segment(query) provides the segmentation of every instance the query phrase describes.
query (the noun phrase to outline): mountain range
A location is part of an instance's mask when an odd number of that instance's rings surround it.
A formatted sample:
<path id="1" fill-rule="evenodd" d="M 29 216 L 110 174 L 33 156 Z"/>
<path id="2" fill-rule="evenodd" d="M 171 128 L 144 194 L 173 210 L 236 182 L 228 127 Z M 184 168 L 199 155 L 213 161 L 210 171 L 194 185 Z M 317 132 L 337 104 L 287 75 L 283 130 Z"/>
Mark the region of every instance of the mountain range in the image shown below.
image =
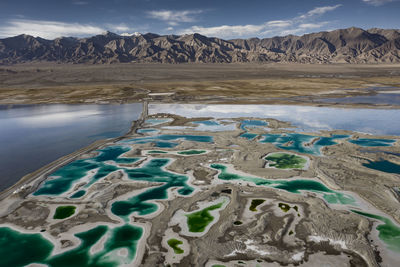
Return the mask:
<path id="1" fill-rule="evenodd" d="M 159 35 L 151 33 L 144 34 L 120 35 L 111 32 L 86 38 L 63 37 L 51 40 L 25 35 L 0 39 L 0 64 L 9 64 L 44 61 L 67 63 L 85 63 L 96 64 L 130 62 L 188 63 L 226 63 L 249 62 L 271 62 L 322 63 L 400 63 L 400 30 L 375 28 L 367 30 L 353 27 L 325 32 L 312 33 L 300 36 L 290 35 L 278 37 L 260 39 L 258 38 L 225 40 L 213 37 L 207 37 L 199 34 L 179 35 Z"/>

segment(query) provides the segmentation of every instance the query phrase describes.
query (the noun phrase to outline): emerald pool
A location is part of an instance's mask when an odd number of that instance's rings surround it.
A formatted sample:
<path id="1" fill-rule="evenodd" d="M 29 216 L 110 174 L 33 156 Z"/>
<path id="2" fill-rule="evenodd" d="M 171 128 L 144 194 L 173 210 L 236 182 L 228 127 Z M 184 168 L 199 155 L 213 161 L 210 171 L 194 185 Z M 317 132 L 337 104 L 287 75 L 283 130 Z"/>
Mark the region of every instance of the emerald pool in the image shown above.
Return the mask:
<path id="1" fill-rule="evenodd" d="M 164 183 L 161 186 L 151 187 L 143 192 L 136 195 L 124 201 L 117 201 L 112 204 L 111 210 L 115 215 L 120 216 L 126 219 L 132 213 L 136 212 L 140 215 L 147 215 L 157 211 L 158 207 L 155 203 L 148 202 L 154 200 L 168 199 L 168 189 L 175 187 L 180 188 L 176 191 L 181 195 L 188 195 L 192 193 L 194 189 L 187 184 L 188 177 L 167 171 L 162 168 L 168 164 L 171 159 L 152 159 L 147 164 L 142 167 L 133 169 L 124 169 L 130 179 L 138 181 L 142 181 Z"/>
<path id="2" fill-rule="evenodd" d="M 177 152 L 177 154 L 184 155 L 192 155 L 203 154 L 207 152 L 204 150 L 186 150 L 188 151 L 183 151 Z"/>
<path id="3" fill-rule="evenodd" d="M 203 232 L 206 228 L 214 219 L 214 218 L 210 213 L 210 211 L 218 209 L 222 207 L 223 203 L 223 202 L 216 204 L 208 207 L 196 212 L 188 214 L 186 214 L 188 227 L 190 232 Z"/>
<path id="4" fill-rule="evenodd" d="M 264 158 L 270 162 L 268 166 L 273 167 L 280 169 L 294 169 L 292 168 L 300 169 L 305 168 L 307 161 L 305 158 L 297 155 L 285 153 L 281 153 L 277 152 L 279 153 L 271 153 Z"/>
<path id="5" fill-rule="evenodd" d="M 178 246 L 183 244 L 183 242 L 177 239 L 172 238 L 167 241 L 168 245 L 174 250 L 175 254 L 180 254 L 185 253 L 183 252 L 185 251 Z"/>
<path id="6" fill-rule="evenodd" d="M 400 165 L 396 164 L 386 160 L 381 160 L 377 161 L 370 161 L 367 163 L 365 163 L 362 165 L 368 168 L 378 170 L 384 172 L 391 173 L 400 174 Z"/>
<path id="7" fill-rule="evenodd" d="M 75 213 L 76 207 L 74 206 L 58 206 L 56 209 L 55 213 L 53 217 L 53 219 L 63 219 L 67 218 L 71 216 Z"/>
<path id="8" fill-rule="evenodd" d="M 300 193 L 300 191 L 309 191 L 318 193 L 322 193 L 324 199 L 329 203 L 334 204 L 351 204 L 355 203 L 354 198 L 350 196 L 330 189 L 320 182 L 314 180 L 304 179 L 295 179 L 291 180 L 287 179 L 281 179 L 277 180 L 267 179 L 256 177 L 244 176 L 233 173 L 228 172 L 226 166 L 222 164 L 211 164 L 210 167 L 220 171 L 218 178 L 222 180 L 232 181 L 239 180 L 253 183 L 257 185 L 267 186 L 275 188 L 280 189 L 293 193 Z"/>
<path id="9" fill-rule="evenodd" d="M 118 164 L 127 164 L 136 162 L 140 158 L 125 158 L 120 156 L 131 149 L 129 147 L 117 146 L 111 146 L 98 150 L 99 154 L 95 157 L 87 159 L 82 159 L 74 161 L 57 170 L 49 176 L 55 179 L 46 180 L 36 192 L 34 192 L 34 195 L 59 195 L 68 191 L 72 186 L 75 183 L 86 176 L 89 171 L 97 169 L 97 171 L 90 180 L 86 186 L 87 187 L 96 181 L 106 176 L 110 173 L 119 169 L 117 166 L 106 164 L 105 161 L 112 161 Z M 72 198 L 83 196 L 79 195 Z"/>
<path id="10" fill-rule="evenodd" d="M 251 202 L 251 204 L 249 208 L 250 211 L 257 212 L 257 207 L 266 201 L 263 199 L 253 199 Z"/>
<path id="11" fill-rule="evenodd" d="M 118 266 L 122 263 L 129 264 L 134 258 L 136 254 L 137 243 L 140 239 L 143 233 L 142 228 L 126 224 L 122 226 L 116 227 L 111 229 L 107 226 L 101 225 L 84 232 L 82 232 L 74 235 L 82 241 L 79 246 L 60 254 L 51 255 L 54 245 L 40 234 L 27 234 L 19 232 L 7 227 L 0 228 L 0 266 L 15 266 L 13 267 L 24 266 L 33 263 L 43 264 L 54 267 L 68 267 L 72 266 L 89 267 L 114 267 Z M 107 233 L 107 237 L 103 248 L 94 254 L 90 253 L 91 248 Z M 119 256 L 116 252 L 122 248 L 127 250 L 128 252 L 126 257 Z"/>
<path id="12" fill-rule="evenodd" d="M 352 212 L 374 219 L 381 221 L 384 224 L 380 224 L 375 228 L 378 230 L 379 234 L 379 238 L 387 245 L 389 249 L 398 253 L 400 253 L 400 228 L 396 225 L 389 219 L 385 217 L 356 210 L 351 210 Z"/>

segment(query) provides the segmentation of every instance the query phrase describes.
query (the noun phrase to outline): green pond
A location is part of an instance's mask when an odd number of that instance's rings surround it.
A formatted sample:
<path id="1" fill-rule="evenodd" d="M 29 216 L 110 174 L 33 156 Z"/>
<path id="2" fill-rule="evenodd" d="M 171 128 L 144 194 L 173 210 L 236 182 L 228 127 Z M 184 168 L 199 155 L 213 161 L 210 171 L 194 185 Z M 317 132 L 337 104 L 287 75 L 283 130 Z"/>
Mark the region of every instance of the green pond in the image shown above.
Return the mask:
<path id="1" fill-rule="evenodd" d="M 183 155 L 196 155 L 206 153 L 206 151 L 204 150 L 188 150 L 186 151 L 182 151 L 178 152 L 178 154 Z"/>
<path id="2" fill-rule="evenodd" d="M 183 244 L 183 242 L 177 239 L 172 238 L 167 241 L 168 245 L 174 250 L 175 254 L 183 254 L 184 252 L 185 251 L 178 246 Z"/>
<path id="3" fill-rule="evenodd" d="M 152 159 L 147 164 L 142 167 L 133 169 L 124 169 L 129 178 L 136 181 L 142 181 L 164 183 L 160 186 L 152 187 L 124 201 L 117 201 L 112 204 L 111 210 L 114 214 L 127 220 L 129 215 L 136 212 L 139 215 L 148 215 L 158 210 L 158 206 L 156 204 L 148 201 L 167 199 L 168 197 L 168 189 L 175 187 L 179 188 L 177 191 L 180 195 L 185 196 L 191 194 L 194 189 L 187 184 L 188 177 L 183 175 L 176 174 L 162 169 L 169 163 L 170 159 Z"/>
<path id="4" fill-rule="evenodd" d="M 292 193 L 300 193 L 300 191 L 309 191 L 318 193 L 322 193 L 324 199 L 329 203 L 334 204 L 354 204 L 355 202 L 354 198 L 350 196 L 330 189 L 320 182 L 314 180 L 304 179 L 293 179 L 295 180 L 283 179 L 276 180 L 254 177 L 237 175 L 239 174 L 229 173 L 226 166 L 222 164 L 211 164 L 211 168 L 213 168 L 220 171 L 218 178 L 222 180 L 232 181 L 237 180 L 248 182 L 251 182 L 257 185 L 273 187 L 274 188 L 285 190 Z"/>
<path id="5" fill-rule="evenodd" d="M 188 214 L 186 214 L 188 227 L 190 232 L 203 232 L 206 228 L 214 219 L 214 218 L 210 213 L 210 211 L 220 209 L 224 203 L 222 201 L 221 203 L 213 205 L 196 212 Z"/>
<path id="6" fill-rule="evenodd" d="M 86 191 L 84 190 L 80 190 L 76 192 L 69 197 L 72 198 L 79 198 L 85 195 L 86 193 Z"/>
<path id="7" fill-rule="evenodd" d="M 265 157 L 265 159 L 271 162 L 271 161 L 274 163 L 269 163 L 269 166 L 281 169 L 292 169 L 297 168 L 295 169 L 300 169 L 304 168 L 308 160 L 304 158 L 297 155 L 285 153 L 271 153 L 271 154 Z"/>
<path id="8" fill-rule="evenodd" d="M 169 152 L 158 150 L 152 150 L 147 152 L 149 154 L 166 154 Z"/>
<path id="9" fill-rule="evenodd" d="M 53 219 L 63 219 L 67 218 L 71 216 L 75 213 L 76 207 L 74 206 L 59 206 L 58 208 L 57 206 L 55 213 L 53 217 Z"/>
<path id="10" fill-rule="evenodd" d="M 351 210 L 352 212 L 374 219 L 381 221 L 383 224 L 378 225 L 376 228 L 378 230 L 379 234 L 379 238 L 387 245 L 389 249 L 398 253 L 400 253 L 400 228 L 389 219 L 385 217 L 360 211 L 355 210 Z"/>
<path id="11" fill-rule="evenodd" d="M 283 203 L 279 203 L 278 206 L 283 212 L 287 212 L 289 211 L 291 207 L 287 204 Z"/>
<path id="12" fill-rule="evenodd" d="M 253 199 L 251 202 L 251 204 L 249 208 L 249 210 L 255 212 L 257 211 L 257 207 L 266 201 L 263 199 Z"/>
<path id="13" fill-rule="evenodd" d="M 391 173 L 400 174 L 400 165 L 396 164 L 386 160 L 381 160 L 377 161 L 370 161 L 367 163 L 365 163 L 362 165 L 366 167 L 384 172 Z"/>
<path id="14" fill-rule="evenodd" d="M 134 258 L 136 254 L 137 243 L 141 237 L 143 232 L 142 228 L 129 225 L 125 225 L 111 229 L 107 226 L 101 225 L 87 231 L 75 234 L 81 241 L 79 246 L 60 254 L 54 255 L 50 255 L 54 247 L 52 243 L 46 239 L 40 234 L 28 234 L 19 232 L 7 227 L 0 228 L 0 266 L 24 266 L 33 263 L 43 264 L 56 267 L 68 267 L 72 266 L 89 267 L 111 267 L 118 266 L 122 263 L 129 264 Z M 91 254 L 90 250 L 106 233 L 108 237 L 105 242 L 104 247 L 101 251 Z M 126 249 L 128 253 L 126 257 L 118 256 L 117 251 L 123 248 Z"/>

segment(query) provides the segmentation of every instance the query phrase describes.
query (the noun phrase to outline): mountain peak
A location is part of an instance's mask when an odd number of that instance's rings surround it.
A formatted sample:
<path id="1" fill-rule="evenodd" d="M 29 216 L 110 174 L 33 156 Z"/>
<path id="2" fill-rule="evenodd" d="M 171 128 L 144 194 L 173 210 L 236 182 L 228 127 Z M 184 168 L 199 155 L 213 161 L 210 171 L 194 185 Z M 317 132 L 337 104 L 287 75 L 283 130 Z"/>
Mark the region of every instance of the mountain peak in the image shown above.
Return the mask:
<path id="1" fill-rule="evenodd" d="M 21 35 L 9 38 L 0 39 L 0 64 L 6 64 L 33 61 L 51 61 L 56 60 L 61 62 L 84 63 L 145 62 L 177 63 L 190 62 L 212 63 L 257 62 L 287 62 L 310 63 L 378 63 L 383 62 L 400 63 L 400 30 L 373 29 L 365 30 L 355 27 L 324 32 L 312 33 L 301 36 L 291 35 L 269 38 L 232 39 L 228 41 L 214 37 L 207 37 L 198 33 L 179 35 L 160 35 L 152 33 L 124 33 L 120 35 L 109 31 L 102 34 L 86 38 L 58 38 L 54 40 L 46 40 L 26 35 Z"/>

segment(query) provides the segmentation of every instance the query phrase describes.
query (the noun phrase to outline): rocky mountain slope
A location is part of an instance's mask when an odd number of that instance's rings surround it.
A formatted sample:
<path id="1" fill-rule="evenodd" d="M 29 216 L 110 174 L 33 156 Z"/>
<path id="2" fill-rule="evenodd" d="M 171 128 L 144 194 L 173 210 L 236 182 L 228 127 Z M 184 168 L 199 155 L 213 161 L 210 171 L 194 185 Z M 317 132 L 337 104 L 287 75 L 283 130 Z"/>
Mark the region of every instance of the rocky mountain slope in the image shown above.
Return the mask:
<path id="1" fill-rule="evenodd" d="M 333 63 L 391 63 L 400 62 L 400 30 L 373 29 L 365 30 L 358 28 L 349 28 L 325 32 L 312 33 L 301 36 L 288 35 L 283 37 L 240 39 L 227 40 L 195 34 L 185 35 L 168 35 L 162 36 L 150 33 L 141 35 L 123 36 L 108 32 L 104 34 L 82 39 L 65 37 L 49 40 L 25 35 L 0 39 L 0 64 L 7 64 L 36 61 L 49 61 L 71 63 L 89 63 L 144 62 L 179 63 L 195 62 L 208 63 L 261 62 Z"/>

